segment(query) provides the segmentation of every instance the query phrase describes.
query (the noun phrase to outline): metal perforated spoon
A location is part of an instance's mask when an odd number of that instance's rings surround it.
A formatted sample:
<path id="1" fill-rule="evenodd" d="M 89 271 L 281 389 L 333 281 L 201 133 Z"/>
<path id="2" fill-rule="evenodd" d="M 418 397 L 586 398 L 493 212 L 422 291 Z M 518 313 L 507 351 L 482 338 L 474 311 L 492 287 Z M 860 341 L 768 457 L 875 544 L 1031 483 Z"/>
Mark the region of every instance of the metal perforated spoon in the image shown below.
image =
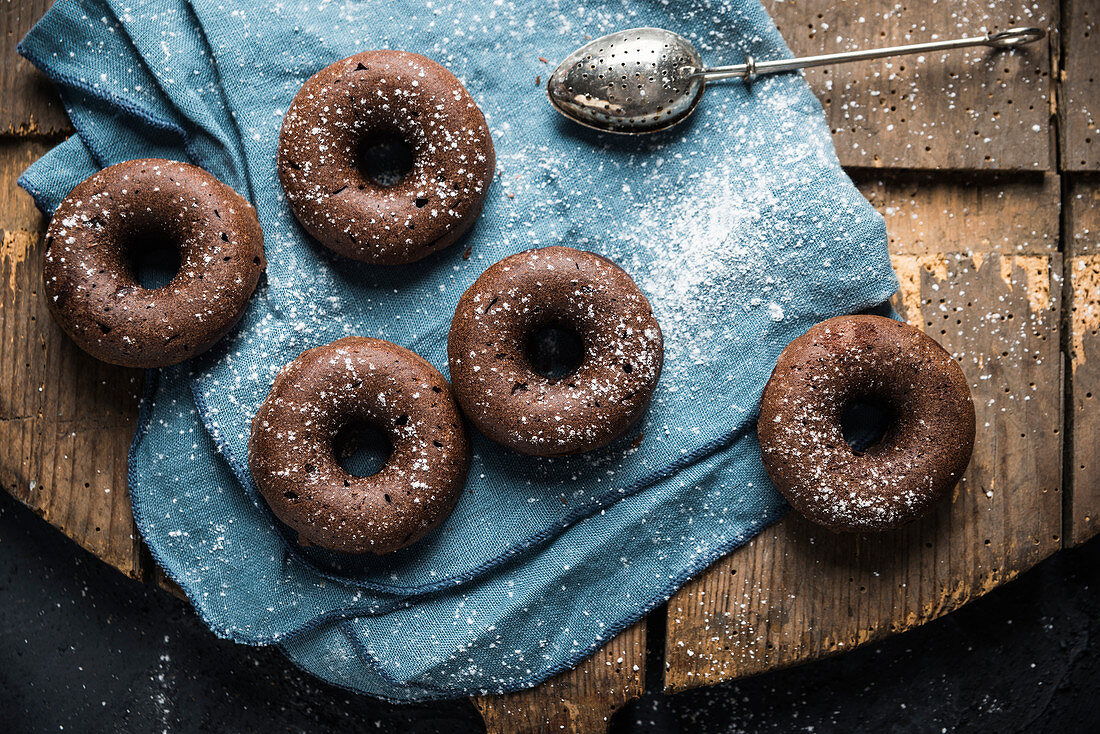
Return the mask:
<path id="1" fill-rule="evenodd" d="M 618 32 L 593 40 L 568 56 L 553 72 L 546 85 L 551 104 L 565 116 L 588 127 L 612 133 L 635 134 L 654 132 L 672 127 L 687 118 L 695 109 L 708 82 L 740 77 L 747 84 L 760 75 L 849 61 L 977 46 L 1012 48 L 1036 41 L 1045 36 L 1045 31 L 1032 27 L 1018 27 L 982 36 L 790 59 L 757 62 L 749 55 L 742 64 L 705 68 L 697 50 L 688 40 L 670 31 L 654 28 L 638 28 Z"/>

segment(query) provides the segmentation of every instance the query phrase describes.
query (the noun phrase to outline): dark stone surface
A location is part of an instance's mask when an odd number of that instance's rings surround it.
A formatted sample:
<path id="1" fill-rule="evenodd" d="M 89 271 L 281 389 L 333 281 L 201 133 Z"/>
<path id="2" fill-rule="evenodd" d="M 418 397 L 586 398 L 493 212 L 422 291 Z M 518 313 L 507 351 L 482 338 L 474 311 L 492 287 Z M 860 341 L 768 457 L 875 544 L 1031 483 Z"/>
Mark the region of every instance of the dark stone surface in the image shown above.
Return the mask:
<path id="1" fill-rule="evenodd" d="M 216 638 L 183 601 L 162 590 L 130 580 L 75 545 L 5 493 L 0 490 L 0 732 L 182 732 L 340 732 L 353 731 L 456 734 L 483 730 L 479 714 L 468 701 L 412 706 L 393 706 L 324 684 L 295 668 L 275 648 L 251 648 Z"/>
<path id="2" fill-rule="evenodd" d="M 368 731 L 464 733 L 482 731 L 477 711 L 466 701 L 418 706 L 392 706 L 323 685 L 291 666 L 277 650 L 249 648 L 214 638 L 184 603 L 162 591 L 130 581 L 81 550 L 0 491 L 0 731 L 25 732 L 305 732 Z M 1100 666 L 1096 640 L 1100 632 L 1100 545 L 1095 541 L 1079 549 L 1062 552 L 1018 580 L 919 630 L 828 660 L 743 681 L 675 695 L 649 695 L 620 712 L 612 723 L 615 734 L 635 732 L 948 731 L 1088 732 L 1100 730 Z"/>

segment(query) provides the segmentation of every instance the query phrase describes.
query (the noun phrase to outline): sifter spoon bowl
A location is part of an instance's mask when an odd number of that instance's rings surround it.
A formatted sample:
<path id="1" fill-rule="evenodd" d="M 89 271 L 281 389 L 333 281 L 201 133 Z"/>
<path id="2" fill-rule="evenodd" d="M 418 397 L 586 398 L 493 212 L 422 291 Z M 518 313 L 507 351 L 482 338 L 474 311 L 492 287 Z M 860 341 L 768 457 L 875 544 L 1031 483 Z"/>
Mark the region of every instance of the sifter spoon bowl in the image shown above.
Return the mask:
<path id="1" fill-rule="evenodd" d="M 757 76 L 843 62 L 977 46 L 1005 49 L 1017 47 L 1043 38 L 1046 31 L 1032 27 L 1018 27 L 974 37 L 789 59 L 758 61 L 748 55 L 742 64 L 706 68 L 695 46 L 684 37 L 664 29 L 643 27 L 616 32 L 593 40 L 567 56 L 552 73 L 547 83 L 547 91 L 551 104 L 569 119 L 600 131 L 623 134 L 644 134 L 667 129 L 685 120 L 696 109 L 708 82 L 737 78 L 750 85 Z"/>

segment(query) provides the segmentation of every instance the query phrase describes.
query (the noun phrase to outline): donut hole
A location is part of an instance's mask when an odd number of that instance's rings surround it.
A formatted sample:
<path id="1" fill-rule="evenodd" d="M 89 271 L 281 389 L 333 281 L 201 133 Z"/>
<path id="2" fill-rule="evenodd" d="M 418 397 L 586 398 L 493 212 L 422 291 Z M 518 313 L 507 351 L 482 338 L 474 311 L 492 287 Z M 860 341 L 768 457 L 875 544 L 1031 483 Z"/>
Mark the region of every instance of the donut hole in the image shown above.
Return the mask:
<path id="1" fill-rule="evenodd" d="M 860 396 L 848 402 L 841 415 L 841 428 L 844 439 L 856 454 L 863 453 L 883 443 L 896 419 L 896 411 L 886 400 L 873 396 Z"/>
<path id="2" fill-rule="evenodd" d="M 562 379 L 576 371 L 583 361 L 585 348 L 583 340 L 577 331 L 564 324 L 552 323 L 535 329 L 530 333 L 526 347 L 526 353 L 531 369 L 536 373 L 552 380 Z"/>
<path id="3" fill-rule="evenodd" d="M 358 168 L 364 180 L 383 188 L 389 188 L 397 185 L 403 181 L 413 169 L 415 162 L 415 155 L 412 149 L 402 137 L 391 133 L 380 132 L 367 135 L 360 144 L 358 154 Z"/>
<path id="4" fill-rule="evenodd" d="M 122 250 L 126 265 L 135 281 L 143 288 L 152 290 L 166 287 L 180 272 L 182 261 L 180 249 L 173 238 L 162 232 L 147 230 L 135 234 L 124 241 Z"/>
<path id="5" fill-rule="evenodd" d="M 392 444 L 386 432 L 374 424 L 366 421 L 352 421 L 339 430 L 333 440 L 333 448 L 338 464 L 350 475 L 361 478 L 371 476 L 379 472 L 392 454 Z"/>

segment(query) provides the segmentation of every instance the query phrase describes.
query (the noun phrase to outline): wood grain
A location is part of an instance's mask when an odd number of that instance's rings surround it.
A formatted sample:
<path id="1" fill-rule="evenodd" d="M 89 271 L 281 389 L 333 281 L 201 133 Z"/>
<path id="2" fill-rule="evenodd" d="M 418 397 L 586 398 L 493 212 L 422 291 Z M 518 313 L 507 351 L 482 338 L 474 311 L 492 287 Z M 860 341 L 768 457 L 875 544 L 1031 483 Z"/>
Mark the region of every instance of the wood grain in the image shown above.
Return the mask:
<path id="1" fill-rule="evenodd" d="M 1069 492 L 1066 505 L 1066 531 L 1068 544 L 1080 544 L 1100 533 L 1100 460 L 1096 457 L 1100 444 L 1100 177 L 1090 176 L 1073 182 L 1067 206 L 1066 281 L 1068 297 L 1067 339 L 1070 365 L 1068 387 L 1072 430 L 1069 448 Z"/>
<path id="2" fill-rule="evenodd" d="M 612 714 L 629 700 L 641 695 L 644 691 L 646 624 L 642 621 L 627 629 L 577 668 L 557 676 L 533 689 L 512 694 L 475 699 L 475 704 L 481 712 L 489 734 L 539 734 L 552 731 L 580 734 L 606 731 Z"/>
<path id="3" fill-rule="evenodd" d="M 53 322 L 42 296 L 39 243 L 46 223 L 14 181 L 24 168 L 48 149 L 46 144 L 9 138 L 0 142 L 0 315 L 0 485 L 88 550 L 128 575 L 143 579 L 147 568 L 132 520 L 127 490 L 127 453 L 136 423 L 136 411 L 142 373 L 101 364 L 78 350 Z"/>
<path id="4" fill-rule="evenodd" d="M 21 136 L 50 136 L 69 133 L 72 129 L 53 84 L 17 53 L 16 45 L 52 4 L 52 0 L 13 0 L 0 4 L 0 89 L 3 102 L 0 106 L 0 133 Z"/>
<path id="5" fill-rule="evenodd" d="M 806 71 L 806 77 L 825 109 L 843 165 L 920 169 L 1051 170 L 1051 55 L 1048 43 L 1039 41 L 1023 50 L 1008 52 L 982 48 L 829 66 Z M 811 55 L 975 35 L 1019 25 L 1050 27 L 1056 19 L 1054 0 L 1011 0 L 996 3 L 955 0 L 940 3 L 886 0 L 818 0 L 813 3 L 763 0 L 782 34 L 795 55 Z"/>
<path id="6" fill-rule="evenodd" d="M 1040 254 L 981 252 L 978 247 L 959 254 L 928 254 L 926 241 L 896 241 L 894 262 L 902 285 L 896 304 L 900 312 L 935 338 L 959 359 L 974 392 L 979 427 L 975 453 L 963 482 L 932 516 L 899 531 L 875 536 L 842 536 L 826 531 L 792 514 L 689 584 L 669 602 L 665 688 L 679 690 L 774 669 L 837 652 L 928 622 L 1009 580 L 1061 546 L 1062 365 L 1059 340 L 1061 255 L 1039 239 Z M 997 243 L 1009 217 L 991 216 L 985 228 L 966 218 L 957 226 L 936 225 L 948 245 Z M 963 210 L 976 194 L 963 185 L 953 197 L 943 190 L 925 197 L 945 204 L 943 217 Z M 1007 197 L 1003 207 L 1034 211 L 1030 196 Z M 904 200 L 879 206 L 909 207 Z M 900 190 L 889 182 L 880 191 Z"/>
<path id="7" fill-rule="evenodd" d="M 931 172 L 899 172 L 862 169 L 850 173 L 862 193 L 885 218 L 891 252 L 920 255 L 947 252 L 1047 253 L 1057 251 L 1059 246 L 1060 177 L 1050 174 L 959 174 L 947 185 L 944 175 Z"/>
<path id="8" fill-rule="evenodd" d="M 1094 0 L 1065 0 L 1062 34 L 1064 57 L 1060 93 L 1062 98 L 1059 111 L 1061 124 L 1061 169 L 1068 171 L 1100 171 L 1100 5 Z"/>

